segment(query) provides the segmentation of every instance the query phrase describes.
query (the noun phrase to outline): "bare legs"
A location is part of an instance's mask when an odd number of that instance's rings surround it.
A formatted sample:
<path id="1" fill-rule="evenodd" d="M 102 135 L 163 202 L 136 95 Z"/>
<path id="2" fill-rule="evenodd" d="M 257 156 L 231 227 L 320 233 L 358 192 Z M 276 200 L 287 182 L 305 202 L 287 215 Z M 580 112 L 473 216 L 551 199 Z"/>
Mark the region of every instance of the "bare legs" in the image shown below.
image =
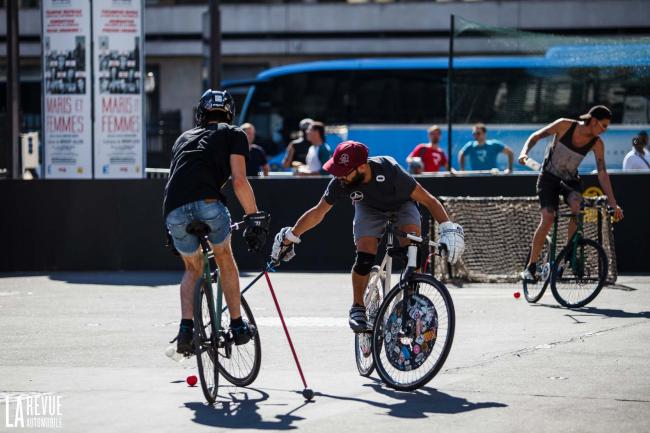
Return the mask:
<path id="1" fill-rule="evenodd" d="M 533 237 L 531 248 L 531 252 L 527 268 L 538 260 L 546 237 L 550 231 L 553 225 L 556 211 L 551 208 L 543 208 L 541 211 L 541 219 Z M 573 215 L 577 215 L 580 211 L 581 197 L 577 194 L 571 194 L 569 197 L 568 204 Z M 577 226 L 576 218 L 572 217 L 569 222 L 568 229 L 568 235 L 567 239 L 571 239 L 576 230 Z"/>
<path id="2" fill-rule="evenodd" d="M 234 319 L 241 317 L 240 306 L 240 290 L 238 269 L 233 256 L 230 241 L 230 236 L 225 241 L 217 245 L 213 245 L 213 253 L 220 272 L 221 282 L 222 287 L 231 318 Z M 201 252 L 199 251 L 189 256 L 181 256 L 185 265 L 185 272 L 182 279 L 180 290 L 182 319 L 193 319 L 193 309 L 194 291 L 203 269 L 203 258 Z"/>

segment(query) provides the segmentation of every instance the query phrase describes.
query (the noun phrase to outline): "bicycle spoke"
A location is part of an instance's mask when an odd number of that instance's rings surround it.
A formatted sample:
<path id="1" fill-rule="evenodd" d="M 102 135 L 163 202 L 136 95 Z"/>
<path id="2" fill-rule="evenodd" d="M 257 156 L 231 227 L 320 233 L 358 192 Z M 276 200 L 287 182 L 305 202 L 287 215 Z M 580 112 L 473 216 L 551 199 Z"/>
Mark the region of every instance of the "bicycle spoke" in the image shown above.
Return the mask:
<path id="1" fill-rule="evenodd" d="M 247 386 L 255 379 L 259 371 L 261 354 L 259 334 L 257 330 L 250 341 L 245 344 L 239 346 L 235 345 L 230 336 L 227 334 L 230 322 L 230 317 L 229 312 L 226 308 L 221 317 L 221 323 L 222 329 L 227 330 L 224 334 L 224 346 L 219 348 L 219 369 L 227 380 L 237 386 Z M 254 320 L 251 312 L 242 297 L 242 317 L 254 326 Z"/>
<path id="2" fill-rule="evenodd" d="M 586 239 L 582 239 L 574 257 L 569 249 L 564 251 L 558 257 L 558 264 L 553 276 L 552 287 L 553 293 L 560 304 L 569 307 L 579 307 L 585 305 L 595 298 L 604 284 L 607 272 L 606 256 L 601 247 L 593 241 Z"/>

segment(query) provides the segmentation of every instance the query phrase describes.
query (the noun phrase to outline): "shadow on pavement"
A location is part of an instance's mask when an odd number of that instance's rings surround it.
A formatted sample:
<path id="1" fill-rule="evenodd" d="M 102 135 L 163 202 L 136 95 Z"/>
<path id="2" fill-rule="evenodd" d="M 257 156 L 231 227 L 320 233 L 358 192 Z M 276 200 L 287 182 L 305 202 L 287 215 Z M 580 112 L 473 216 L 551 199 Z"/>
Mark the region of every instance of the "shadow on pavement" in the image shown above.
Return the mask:
<path id="1" fill-rule="evenodd" d="M 424 387 L 415 391 L 407 392 L 397 391 L 386 387 L 375 378 L 375 383 L 363 385 L 373 388 L 378 393 L 399 401 L 395 403 L 388 403 L 352 397 L 330 395 L 316 392 L 315 396 L 347 401 L 352 401 L 364 403 L 390 411 L 387 415 L 402 418 L 426 418 L 427 414 L 454 414 L 487 408 L 498 408 L 507 407 L 505 403 L 491 402 L 471 402 L 466 399 L 450 395 L 429 387 Z"/>
<path id="2" fill-rule="evenodd" d="M 49 279 L 55 281 L 64 281 L 68 283 L 75 284 L 119 285 L 124 286 L 140 286 L 151 287 L 173 285 L 179 285 L 182 277 L 182 272 L 155 271 L 133 272 L 56 272 L 48 275 Z"/>
<path id="3" fill-rule="evenodd" d="M 563 310 L 572 313 L 579 313 L 578 315 L 596 315 L 615 318 L 650 318 L 650 311 L 647 311 L 635 313 L 617 309 L 612 309 L 592 307 L 585 307 L 570 309 L 558 305 L 548 304 L 535 304 L 532 306 Z M 567 314 L 567 316 L 573 316 L 577 314 Z"/>
<path id="4" fill-rule="evenodd" d="M 639 290 L 633 287 L 621 284 L 615 283 L 617 284 L 610 284 L 606 286 L 605 285 L 605 289 L 609 289 L 625 291 L 635 291 Z"/>
<path id="5" fill-rule="evenodd" d="M 114 272 L 55 272 L 47 275 L 51 281 L 62 281 L 73 284 L 84 284 L 136 286 L 152 287 L 163 286 L 179 286 L 183 274 L 182 271 L 118 271 Z M 244 272 L 240 272 L 240 277 L 245 278 L 257 275 L 254 273 Z"/>
<path id="6" fill-rule="evenodd" d="M 254 388 L 236 388 L 232 387 L 230 391 L 221 391 L 218 401 L 213 407 L 202 402 L 195 402 L 185 403 L 186 407 L 194 412 L 194 422 L 207 426 L 239 429 L 286 430 L 296 429 L 294 422 L 305 419 L 293 414 L 308 403 L 306 402 L 283 414 L 276 415 L 274 420 L 263 420 L 259 412 L 259 405 L 270 398 L 268 393 Z"/>

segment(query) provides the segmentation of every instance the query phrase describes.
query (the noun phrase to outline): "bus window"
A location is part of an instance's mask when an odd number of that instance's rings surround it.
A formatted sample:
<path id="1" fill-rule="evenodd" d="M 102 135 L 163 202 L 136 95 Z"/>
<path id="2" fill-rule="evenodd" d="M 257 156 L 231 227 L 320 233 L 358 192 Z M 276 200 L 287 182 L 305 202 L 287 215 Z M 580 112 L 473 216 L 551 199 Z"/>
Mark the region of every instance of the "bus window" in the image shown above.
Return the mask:
<path id="1" fill-rule="evenodd" d="M 355 71 L 350 90 L 350 123 L 355 124 L 424 124 L 444 121 L 446 113 L 445 102 L 445 86 L 442 72 L 431 70 L 383 70 L 379 71 Z"/>
<path id="2" fill-rule="evenodd" d="M 522 69 L 496 69 L 480 70 L 458 70 L 454 72 L 453 99 L 453 122 L 467 124 L 478 122 L 491 123 L 531 123 L 537 108 L 536 101 L 536 96 L 539 90 L 539 84 L 540 78 L 532 76 Z"/>
<path id="3" fill-rule="evenodd" d="M 253 123 L 256 129 L 258 143 L 266 149 L 268 153 L 273 154 L 281 152 L 297 130 L 299 121 L 303 118 L 308 117 L 330 124 L 343 124 L 347 122 L 347 99 L 348 71 L 340 72 L 335 71 L 304 74 L 296 74 L 278 77 L 268 81 L 256 84 L 252 96 L 245 121 Z"/>
<path id="4" fill-rule="evenodd" d="M 597 71 L 598 75 L 597 86 L 594 90 L 593 101 L 589 101 L 590 105 L 597 101 L 610 107 L 613 113 L 612 123 L 650 123 L 650 113 L 647 108 L 650 97 L 650 82 L 642 77 L 643 73 L 639 68 L 620 67 L 618 68 L 602 68 Z"/>

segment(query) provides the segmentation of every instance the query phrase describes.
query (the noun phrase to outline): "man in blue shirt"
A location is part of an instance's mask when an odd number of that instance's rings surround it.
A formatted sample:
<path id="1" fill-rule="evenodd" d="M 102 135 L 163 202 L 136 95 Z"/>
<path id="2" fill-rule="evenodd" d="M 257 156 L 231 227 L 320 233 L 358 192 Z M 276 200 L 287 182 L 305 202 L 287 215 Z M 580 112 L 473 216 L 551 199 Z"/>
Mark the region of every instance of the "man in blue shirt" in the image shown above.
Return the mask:
<path id="1" fill-rule="evenodd" d="M 503 153 L 507 155 L 508 159 L 508 168 L 504 171 L 507 175 L 512 172 L 513 162 L 513 153 L 511 149 L 498 140 L 487 140 L 486 135 L 487 130 L 485 125 L 481 123 L 476 123 L 472 129 L 472 134 L 475 139 L 466 143 L 459 153 L 459 162 L 461 171 L 465 171 L 465 158 L 469 159 L 471 170 L 491 170 L 497 168 L 497 158 L 498 154 Z"/>

